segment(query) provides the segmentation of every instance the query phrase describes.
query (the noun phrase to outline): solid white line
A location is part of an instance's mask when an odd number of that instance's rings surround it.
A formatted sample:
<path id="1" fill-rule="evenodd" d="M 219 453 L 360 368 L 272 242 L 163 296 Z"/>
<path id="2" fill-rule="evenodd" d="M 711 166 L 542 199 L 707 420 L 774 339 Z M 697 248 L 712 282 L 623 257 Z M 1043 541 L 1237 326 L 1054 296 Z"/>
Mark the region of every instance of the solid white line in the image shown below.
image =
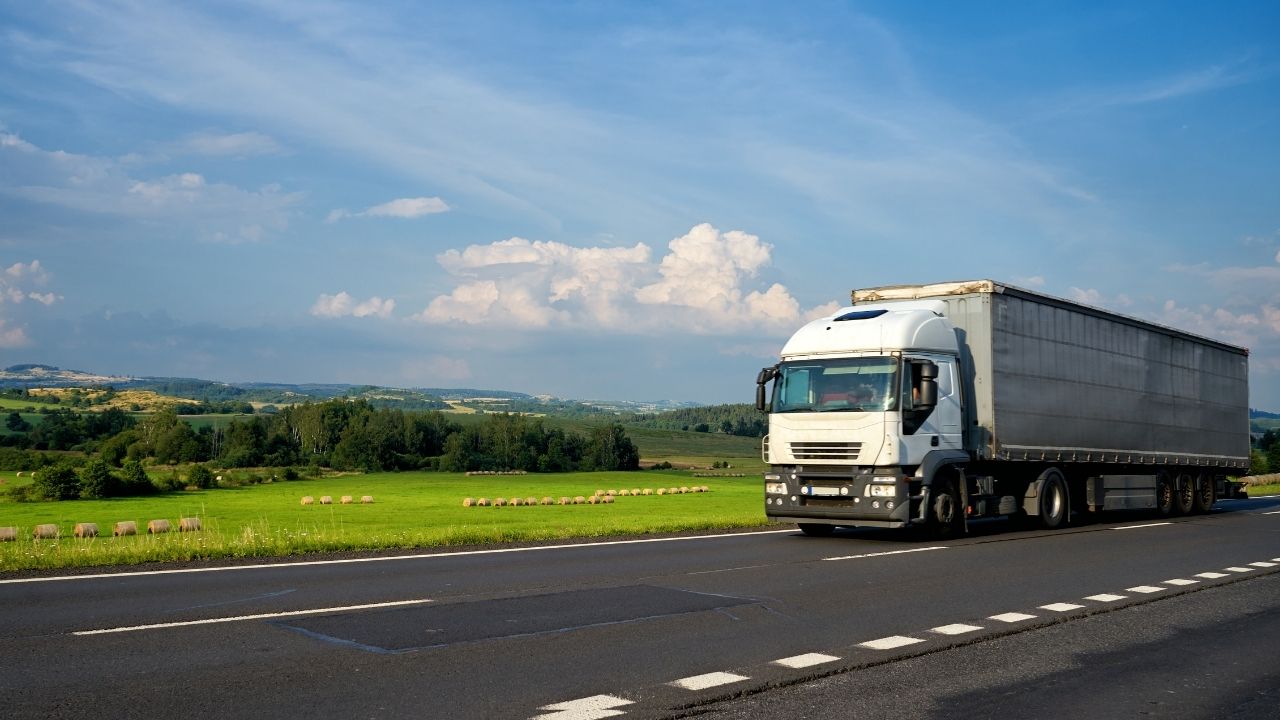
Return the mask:
<path id="1" fill-rule="evenodd" d="M 891 636 L 888 637 L 861 643 L 860 646 L 877 650 L 888 650 L 923 642 L 925 640 L 910 637 L 900 636 Z"/>
<path id="2" fill-rule="evenodd" d="M 1280 511 L 1271 511 L 1262 513 L 1260 514 L 1267 515 L 1280 514 Z"/>
<path id="3" fill-rule="evenodd" d="M 1199 581 L 1179 578 L 1162 581 L 1166 584 L 1178 586 L 1185 586 L 1199 583 Z"/>
<path id="4" fill-rule="evenodd" d="M 1040 606 L 1041 609 L 1049 610 L 1055 612 L 1066 612 L 1084 607 L 1081 605 L 1069 603 L 1053 603 L 1048 605 Z"/>
<path id="5" fill-rule="evenodd" d="M 1197 577 L 1208 579 L 1216 579 L 1228 576 L 1224 573 L 1212 572 L 1205 572 L 1194 575 Z"/>
<path id="6" fill-rule="evenodd" d="M 433 602 L 429 599 L 399 601 L 293 611 L 215 618 L 103 629 L 75 631 L 71 635 L 83 636 L 118 633 L 148 630 L 245 621 L 319 614 L 423 604 Z"/>
<path id="7" fill-rule="evenodd" d="M 1101 602 L 1114 602 L 1120 600 L 1127 599 L 1127 596 L 1112 594 L 1097 594 L 1099 595 L 1089 596 L 1083 599 Z"/>
<path id="8" fill-rule="evenodd" d="M 1000 621 L 1000 622 L 1011 623 L 1033 619 L 1037 616 L 1028 614 L 1012 612 L 990 616 L 989 619 Z"/>
<path id="9" fill-rule="evenodd" d="M 1147 594 L 1160 592 L 1166 589 L 1161 587 L 1143 585 L 1127 588 L 1127 591 Z"/>
<path id="10" fill-rule="evenodd" d="M 980 626 L 976 626 L 964 624 L 950 624 L 930 629 L 933 632 L 946 635 L 959 635 L 984 629 Z"/>
<path id="11" fill-rule="evenodd" d="M 1242 573 L 1249 572 L 1253 571 L 1253 568 L 1233 566 L 1231 567 L 1224 568 L 1226 571 L 1238 573 Z"/>
<path id="12" fill-rule="evenodd" d="M 460 557 L 588 548 L 636 544 L 689 541 L 788 533 L 794 534 L 795 530 L 771 530 L 741 533 L 731 533 L 686 537 L 653 538 L 585 543 L 452 552 L 442 552 L 404 555 L 243 565 L 111 573 L 22 578 L 0 580 L 0 584 L 51 582 L 112 578 L 128 578 L 160 575 L 308 567 L 330 565 Z"/>
<path id="13" fill-rule="evenodd" d="M 1137 525 L 1113 527 L 1112 530 L 1124 530 L 1144 528 L 1163 526 L 1174 524 L 1170 522 L 1156 522 L 1158 523 L 1153 523 Z"/>
<path id="14" fill-rule="evenodd" d="M 540 710 L 552 711 L 535 717 L 530 720 L 595 720 L 602 718 L 619 716 L 626 714 L 614 708 L 632 704 L 632 701 L 607 695 L 598 695 L 591 697 L 544 706 Z"/>
<path id="15" fill-rule="evenodd" d="M 688 690 L 695 691 L 744 681 L 750 679 L 749 677 L 723 672 L 715 672 L 686 678 L 675 681 L 669 684 Z"/>
<path id="16" fill-rule="evenodd" d="M 1273 562 L 1267 562 L 1260 561 L 1254 562 L 1248 564 L 1255 567 L 1266 568 L 1275 567 L 1277 563 Z"/>
<path id="17" fill-rule="evenodd" d="M 799 669 L 837 661 L 841 658 L 833 656 L 817 653 L 809 653 L 773 661 L 771 664 L 778 665 L 794 669 Z"/>
<path id="18" fill-rule="evenodd" d="M 920 552 L 946 549 L 950 546 L 932 546 L 930 547 L 918 548 L 871 553 L 856 555 L 822 558 L 828 561 L 833 561 L 857 559 L 885 556 L 900 554 Z"/>

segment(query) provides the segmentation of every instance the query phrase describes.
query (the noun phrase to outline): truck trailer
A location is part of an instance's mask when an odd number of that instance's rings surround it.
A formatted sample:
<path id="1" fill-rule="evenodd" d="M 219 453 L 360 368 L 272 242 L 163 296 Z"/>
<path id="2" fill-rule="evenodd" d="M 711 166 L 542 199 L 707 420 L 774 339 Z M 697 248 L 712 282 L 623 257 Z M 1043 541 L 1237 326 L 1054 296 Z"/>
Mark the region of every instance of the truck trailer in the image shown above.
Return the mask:
<path id="1" fill-rule="evenodd" d="M 757 378 L 757 408 L 769 416 L 763 447 L 766 516 L 774 523 L 795 523 L 808 535 L 827 535 L 837 526 L 895 528 L 922 526 L 938 537 L 966 531 L 969 520 L 988 517 L 1026 517 L 1049 529 L 1066 525 L 1082 513 L 1143 508 L 1164 516 L 1208 512 L 1217 499 L 1239 491 L 1228 475 L 1248 471 L 1249 453 L 1247 350 L 1190 333 L 990 280 L 854 289 L 852 305 L 801 327 L 783 346 L 779 364 L 762 369 Z"/>

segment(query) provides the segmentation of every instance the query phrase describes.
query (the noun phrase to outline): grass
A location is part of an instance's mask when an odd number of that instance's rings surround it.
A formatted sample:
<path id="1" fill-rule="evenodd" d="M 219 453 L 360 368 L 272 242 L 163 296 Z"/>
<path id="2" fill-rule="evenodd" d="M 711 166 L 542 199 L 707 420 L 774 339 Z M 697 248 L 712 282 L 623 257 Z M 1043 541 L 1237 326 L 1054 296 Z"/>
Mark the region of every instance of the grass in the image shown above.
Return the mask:
<path id="1" fill-rule="evenodd" d="M 0 500 L 0 526 L 16 526 L 19 540 L 0 544 L 0 572 L 163 561 L 279 556 L 303 553 L 539 541 L 757 526 L 765 522 L 758 474 L 740 478 L 692 478 L 687 471 L 630 472 L 468 477 L 460 474 L 416 473 L 353 475 L 225 489 L 173 493 L 156 497 L 28 503 Z M 591 496 L 596 490 L 691 486 L 708 485 L 712 492 L 661 496 L 621 497 L 612 505 L 463 508 L 462 498 Z M 110 533 L 116 521 L 135 520 L 144 533 L 147 520 L 167 518 L 175 528 L 179 517 L 200 517 L 204 529 L 198 533 L 113 538 Z M 303 496 L 355 496 L 357 505 L 300 505 Z M 63 537 L 58 540 L 32 541 L 31 530 L 40 523 L 58 523 Z M 71 538 L 77 522 L 95 522 L 103 536 L 93 539 Z M 362 494 L 376 498 L 372 505 L 357 504 Z M 4 473 L 8 484 L 16 482 L 11 473 Z"/>

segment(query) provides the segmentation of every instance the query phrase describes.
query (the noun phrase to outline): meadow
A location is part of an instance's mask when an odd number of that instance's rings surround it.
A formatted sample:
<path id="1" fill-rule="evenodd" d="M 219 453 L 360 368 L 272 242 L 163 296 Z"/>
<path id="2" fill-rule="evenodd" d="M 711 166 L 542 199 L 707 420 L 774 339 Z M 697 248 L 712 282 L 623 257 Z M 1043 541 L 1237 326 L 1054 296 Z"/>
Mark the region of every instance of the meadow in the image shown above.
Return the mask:
<path id="1" fill-rule="evenodd" d="M 17 541 L 0 543 L 0 572 L 149 562 L 281 556 L 303 553 L 527 542 L 759 526 L 765 523 L 758 472 L 742 477 L 693 477 L 690 471 L 642 471 L 503 476 L 477 476 L 427 472 L 352 474 L 317 479 L 171 493 L 152 497 L 24 503 L 0 500 L 0 527 L 17 527 Z M 500 507 L 463 507 L 464 498 L 588 497 L 600 490 L 688 487 L 708 485 L 710 492 L 618 497 L 613 504 Z M 147 521 L 166 518 L 175 528 L 182 517 L 200 518 L 201 532 L 145 535 Z M 62 536 L 56 540 L 32 540 L 34 525 L 56 522 Z M 110 535 L 115 522 L 134 520 L 143 535 L 115 538 Z M 89 540 L 71 537 L 76 523 L 97 523 L 100 536 Z M 335 504 L 302 506 L 301 497 L 331 495 Z M 11 473 L 3 474 L 7 484 L 23 482 Z M 355 504 L 337 504 L 343 495 L 354 496 Z M 373 495 L 373 504 L 359 504 L 362 495 Z"/>

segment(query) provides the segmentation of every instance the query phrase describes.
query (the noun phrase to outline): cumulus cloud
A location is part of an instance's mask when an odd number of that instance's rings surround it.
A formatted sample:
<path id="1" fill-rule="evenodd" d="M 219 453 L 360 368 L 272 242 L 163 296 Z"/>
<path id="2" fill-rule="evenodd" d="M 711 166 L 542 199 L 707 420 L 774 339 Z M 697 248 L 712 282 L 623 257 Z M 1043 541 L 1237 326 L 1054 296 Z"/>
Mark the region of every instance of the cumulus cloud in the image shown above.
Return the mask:
<path id="1" fill-rule="evenodd" d="M 334 295 L 321 294 L 311 308 L 310 312 L 313 316 L 327 318 L 337 318 L 350 316 L 359 318 L 368 317 L 389 318 L 395 307 L 395 299 L 385 299 L 375 296 L 358 303 L 351 295 L 343 290 Z"/>
<path id="2" fill-rule="evenodd" d="M 451 209 L 449 205 L 439 197 L 419 197 L 415 198 L 401 198 L 368 208 L 363 211 L 352 213 L 345 209 L 335 209 L 328 214 L 326 222 L 332 223 L 344 219 L 354 217 L 392 217 L 406 219 L 412 219 L 432 214 L 444 213 Z"/>
<path id="3" fill-rule="evenodd" d="M 787 289 L 776 282 L 758 290 L 750 285 L 771 260 L 772 247 L 756 236 L 742 231 L 722 232 L 706 223 L 669 242 L 668 251 L 655 265 L 650 247 L 642 242 L 630 247 L 575 247 L 560 243 L 515 238 L 441 253 L 436 261 L 458 281 L 451 292 L 436 297 L 412 319 L 431 324 L 455 323 L 513 327 L 571 327 L 629 333 L 690 332 L 705 334 L 727 334 L 759 326 L 774 328 L 795 325 L 805 314 Z"/>
<path id="4" fill-rule="evenodd" d="M 0 273 L 0 348 L 14 348 L 30 346 L 31 342 L 24 325 L 15 322 L 6 315 L 5 304 L 18 305 L 30 300 L 45 306 L 49 306 L 64 298 L 52 292 L 37 292 L 33 287 L 43 286 L 51 280 L 52 276 L 41 264 L 39 260 L 33 260 L 29 263 L 18 262 L 4 268 Z"/>
<path id="5" fill-rule="evenodd" d="M 0 348 L 11 349 L 25 347 L 31 344 L 24 327 L 11 325 L 4 317 L 0 317 Z"/>
<path id="6" fill-rule="evenodd" d="M 1080 303 L 1096 307 L 1119 308 L 1129 308 L 1133 303 L 1128 295 L 1122 293 L 1110 298 L 1105 296 L 1096 289 L 1082 289 L 1074 286 L 1069 289 L 1069 298 Z"/>

